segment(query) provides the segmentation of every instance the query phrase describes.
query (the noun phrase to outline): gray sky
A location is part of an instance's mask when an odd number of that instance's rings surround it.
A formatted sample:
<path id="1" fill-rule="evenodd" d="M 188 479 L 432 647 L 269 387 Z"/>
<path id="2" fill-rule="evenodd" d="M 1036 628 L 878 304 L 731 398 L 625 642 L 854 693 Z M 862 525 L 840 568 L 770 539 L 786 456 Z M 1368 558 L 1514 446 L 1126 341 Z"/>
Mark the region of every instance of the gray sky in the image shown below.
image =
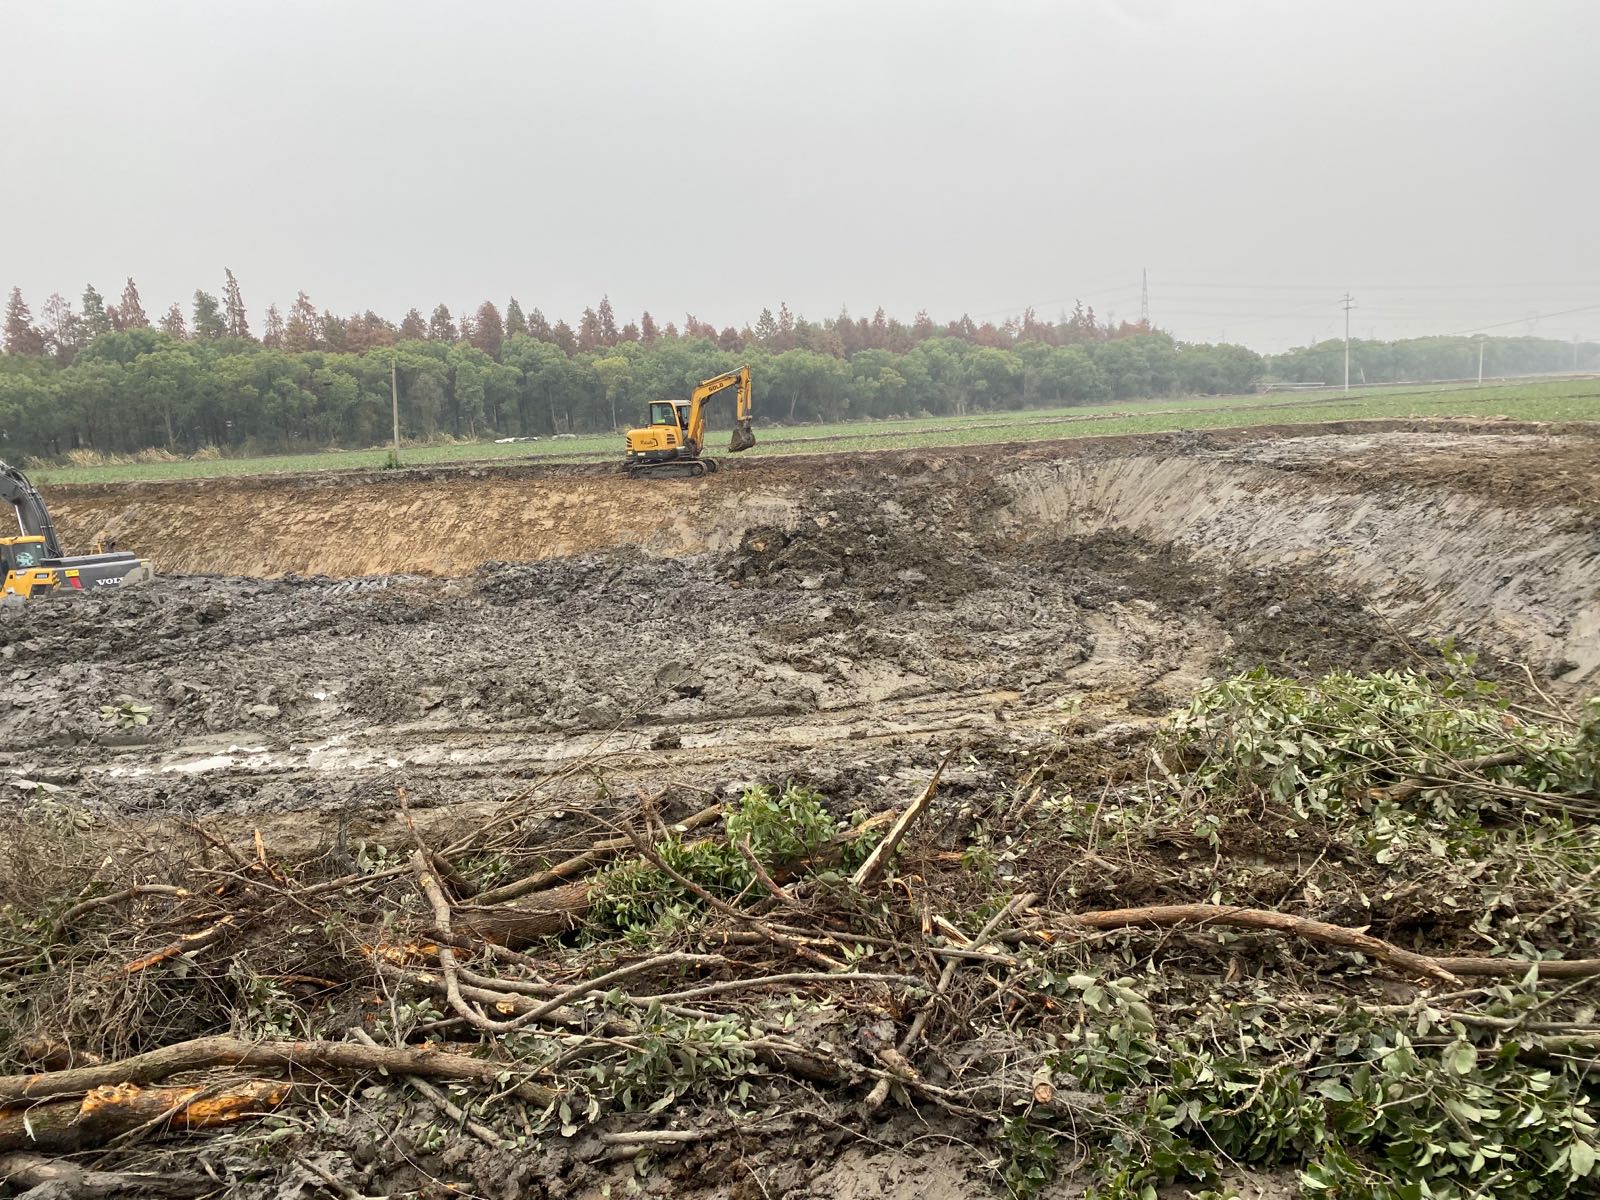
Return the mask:
<path id="1" fill-rule="evenodd" d="M 1503 332 L 1600 336 L 1600 309 L 1528 323 L 1523 317 L 1600 303 L 1599 4 L 1587 0 L 1061 0 L 1052 3 L 859 0 L 424 4 L 407 0 L 1 3 L 0 284 L 19 283 L 36 311 L 54 289 L 75 299 L 90 279 L 111 296 L 132 273 L 153 316 L 234 268 L 257 326 L 268 302 L 286 307 L 300 288 L 336 312 L 519 301 L 569 319 L 608 292 L 620 316 L 744 324 L 781 300 L 813 318 L 849 311 L 1002 318 L 1030 303 L 1050 317 L 1080 295 L 1102 312 L 1137 318 L 1139 270 L 1149 268 L 1152 318 L 1183 338 L 1240 340 L 1268 351 L 1343 331 L 1337 295 L 1351 288 L 1358 335 L 1405 336 L 1513 321 Z"/>

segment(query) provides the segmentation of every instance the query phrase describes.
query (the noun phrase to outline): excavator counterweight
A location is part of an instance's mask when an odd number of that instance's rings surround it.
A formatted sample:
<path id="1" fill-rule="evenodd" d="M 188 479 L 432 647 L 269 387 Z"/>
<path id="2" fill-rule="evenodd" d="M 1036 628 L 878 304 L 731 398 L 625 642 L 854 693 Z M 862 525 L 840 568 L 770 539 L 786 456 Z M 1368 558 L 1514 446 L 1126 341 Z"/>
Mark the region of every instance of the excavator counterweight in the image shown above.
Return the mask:
<path id="1" fill-rule="evenodd" d="M 743 366 L 701 382 L 693 391 L 688 401 L 656 401 L 649 405 L 647 426 L 627 431 L 624 469 L 630 474 L 668 474 L 682 476 L 700 476 L 717 471 L 717 460 L 702 456 L 705 431 L 705 403 L 731 388 L 735 389 L 735 423 L 728 449 L 732 454 L 754 447 L 756 440 L 752 425 L 753 398 L 749 366 Z"/>

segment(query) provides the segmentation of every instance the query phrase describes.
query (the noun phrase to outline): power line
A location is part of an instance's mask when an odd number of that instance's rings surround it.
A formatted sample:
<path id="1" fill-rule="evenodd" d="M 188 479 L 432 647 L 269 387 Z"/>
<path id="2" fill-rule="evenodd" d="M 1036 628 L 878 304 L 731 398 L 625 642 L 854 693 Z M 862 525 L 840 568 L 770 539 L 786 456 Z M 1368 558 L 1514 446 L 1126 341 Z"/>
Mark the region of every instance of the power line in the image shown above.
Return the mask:
<path id="1" fill-rule="evenodd" d="M 1557 317 L 1596 310 L 1600 310 L 1600 304 L 1591 304 L 1585 306 L 1547 313 L 1529 315 L 1515 319 L 1461 330 L 1438 336 L 1457 336 Z"/>
<path id="2" fill-rule="evenodd" d="M 1414 291 L 1437 290 L 1495 291 L 1525 288 L 1576 289 L 1590 290 L 1600 287 L 1600 283 L 1576 281 L 1559 282 L 1483 283 L 1376 283 L 1359 285 L 1364 292 L 1381 291 Z M 1162 287 L 1190 289 L 1273 291 L 1333 291 L 1333 285 L 1305 283 L 1242 283 L 1162 280 Z"/>

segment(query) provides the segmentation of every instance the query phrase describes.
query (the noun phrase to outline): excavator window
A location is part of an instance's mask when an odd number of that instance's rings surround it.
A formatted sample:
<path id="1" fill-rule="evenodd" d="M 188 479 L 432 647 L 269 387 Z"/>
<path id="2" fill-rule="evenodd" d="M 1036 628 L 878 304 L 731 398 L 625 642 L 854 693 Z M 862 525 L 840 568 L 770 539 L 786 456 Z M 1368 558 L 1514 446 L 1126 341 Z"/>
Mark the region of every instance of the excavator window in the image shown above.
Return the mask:
<path id="1" fill-rule="evenodd" d="M 8 543 L 0 543 L 0 577 L 11 571 L 26 570 L 37 566 L 43 560 L 43 545 L 29 542 Z"/>
<path id="2" fill-rule="evenodd" d="M 669 402 L 656 402 L 649 405 L 649 424 L 654 425 L 662 425 L 676 428 L 677 422 L 674 412 L 674 406 Z"/>

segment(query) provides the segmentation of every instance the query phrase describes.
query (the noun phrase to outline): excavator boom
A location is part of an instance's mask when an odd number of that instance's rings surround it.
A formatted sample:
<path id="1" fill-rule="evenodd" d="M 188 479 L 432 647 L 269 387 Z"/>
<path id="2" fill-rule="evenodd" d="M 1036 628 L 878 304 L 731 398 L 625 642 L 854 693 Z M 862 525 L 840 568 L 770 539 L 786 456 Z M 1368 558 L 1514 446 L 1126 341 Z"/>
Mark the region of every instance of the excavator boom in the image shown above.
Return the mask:
<path id="1" fill-rule="evenodd" d="M 47 508 L 40 493 L 20 470 L 0 461 L 0 500 L 7 501 L 14 506 L 21 533 L 26 537 L 42 537 L 44 552 L 47 557 L 62 557 L 62 548 Z"/>
<path id="2" fill-rule="evenodd" d="M 730 452 L 739 452 L 755 444 L 751 421 L 753 403 L 750 368 L 746 365 L 705 380 L 691 393 L 689 439 L 697 447 L 703 446 L 706 402 L 731 387 L 736 388 L 735 427 L 729 448 Z"/>

